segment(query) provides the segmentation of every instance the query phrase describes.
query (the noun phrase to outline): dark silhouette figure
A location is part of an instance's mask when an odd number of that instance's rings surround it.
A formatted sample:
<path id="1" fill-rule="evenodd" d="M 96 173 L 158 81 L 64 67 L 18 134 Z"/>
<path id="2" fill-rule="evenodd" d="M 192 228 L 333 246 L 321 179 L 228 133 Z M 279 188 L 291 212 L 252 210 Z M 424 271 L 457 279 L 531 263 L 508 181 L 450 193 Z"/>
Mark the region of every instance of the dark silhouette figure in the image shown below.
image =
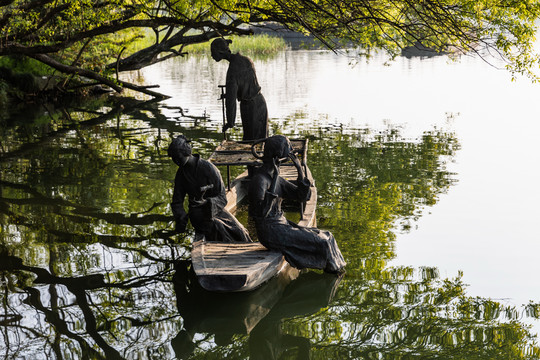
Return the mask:
<path id="1" fill-rule="evenodd" d="M 240 101 L 240 112 L 243 129 L 243 140 L 249 140 L 262 139 L 268 137 L 268 117 L 266 101 L 261 93 L 261 88 L 258 83 L 253 62 L 248 58 L 238 53 L 232 54 L 229 48 L 229 44 L 233 41 L 217 38 L 211 44 L 211 54 L 213 59 L 218 62 L 226 58 L 230 63 L 226 77 L 226 91 L 225 95 L 226 113 L 227 122 L 223 127 L 223 132 L 234 127 L 236 120 L 236 101 Z"/>
<path id="2" fill-rule="evenodd" d="M 179 168 L 176 174 L 173 197 L 171 205 L 176 224 L 176 230 L 184 233 L 189 218 L 196 232 L 205 235 L 207 241 L 242 242 L 250 242 L 251 240 L 247 231 L 243 226 L 231 213 L 224 209 L 227 203 L 224 184 L 219 171 L 213 164 L 203 159 L 197 154 L 192 155 L 192 150 L 188 140 L 182 134 L 173 140 L 168 149 L 168 154 Z M 186 195 L 188 195 L 189 205 L 189 215 L 185 212 L 183 203 Z"/>
<path id="3" fill-rule="evenodd" d="M 285 136 L 277 135 L 266 139 L 264 147 L 263 164 L 254 175 L 249 190 L 250 207 L 249 211 L 255 222 L 257 233 L 259 240 L 265 247 L 282 252 L 288 262 L 293 266 L 300 269 L 307 268 L 322 269 L 333 274 L 342 272 L 346 264 L 334 238 L 330 232 L 313 228 L 302 227 L 286 219 L 283 213 L 281 205 L 284 198 L 299 201 L 307 201 L 310 197 L 310 182 L 305 176 L 298 158 L 293 153 L 291 144 Z M 279 175 L 280 162 L 286 161 L 287 157 L 291 159 L 298 172 L 298 177 L 295 183 L 286 180 Z"/>

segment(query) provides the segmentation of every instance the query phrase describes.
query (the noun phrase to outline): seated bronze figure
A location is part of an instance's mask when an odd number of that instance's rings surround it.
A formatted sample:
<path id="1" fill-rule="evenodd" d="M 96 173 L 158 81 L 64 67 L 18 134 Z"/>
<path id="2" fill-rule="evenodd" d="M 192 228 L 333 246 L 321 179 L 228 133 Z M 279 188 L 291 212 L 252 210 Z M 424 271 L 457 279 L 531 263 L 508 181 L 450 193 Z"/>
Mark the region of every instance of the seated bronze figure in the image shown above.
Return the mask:
<path id="1" fill-rule="evenodd" d="M 192 154 L 192 149 L 188 139 L 179 134 L 171 143 L 168 149 L 168 154 L 179 167 L 175 177 L 175 184 L 171 206 L 176 223 L 176 230 L 184 233 L 189 218 L 196 232 L 204 234 L 207 241 L 242 242 L 251 242 L 248 232 L 240 222 L 229 212 L 224 208 L 227 203 L 224 184 L 220 173 L 216 166 L 206 160 L 200 158 L 198 154 Z M 187 214 L 185 210 L 183 203 L 187 194 L 189 202 Z"/>
<path id="2" fill-rule="evenodd" d="M 295 223 L 286 219 L 283 213 L 282 206 L 283 199 L 290 199 L 300 201 L 304 201 L 310 198 L 310 183 L 303 172 L 301 164 L 292 149 L 290 142 L 285 136 L 277 135 L 266 139 L 262 158 L 263 164 L 257 171 L 252 179 L 249 192 L 250 206 L 249 211 L 255 222 L 258 239 L 265 247 L 282 252 L 288 262 L 293 266 L 300 269 L 305 268 L 322 269 L 327 272 L 334 273 L 342 273 L 346 264 L 334 238 L 330 232 L 313 228 L 302 227 Z M 279 175 L 280 164 L 288 159 L 289 157 L 297 169 L 298 177 L 296 182 L 290 182 Z"/>

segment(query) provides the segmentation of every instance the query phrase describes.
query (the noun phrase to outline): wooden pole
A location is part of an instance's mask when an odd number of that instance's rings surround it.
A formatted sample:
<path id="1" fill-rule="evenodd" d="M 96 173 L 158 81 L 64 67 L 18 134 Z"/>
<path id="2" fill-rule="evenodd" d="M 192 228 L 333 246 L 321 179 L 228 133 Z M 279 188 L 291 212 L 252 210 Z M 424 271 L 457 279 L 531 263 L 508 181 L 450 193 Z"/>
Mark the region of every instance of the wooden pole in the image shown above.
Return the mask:
<path id="1" fill-rule="evenodd" d="M 218 86 L 221 90 L 221 94 L 220 99 L 222 103 L 222 108 L 223 126 L 227 125 L 226 124 L 226 115 L 225 102 L 225 98 L 226 94 L 225 93 L 225 89 L 226 85 L 218 85 Z M 226 131 L 223 131 L 223 137 L 225 141 L 227 138 Z"/>
<path id="2" fill-rule="evenodd" d="M 225 89 L 226 85 L 218 85 L 221 91 L 220 99 L 222 103 L 222 109 L 223 127 L 225 126 L 227 122 L 226 118 L 225 97 L 226 96 Z M 230 167 L 231 166 L 227 165 L 227 189 L 230 190 Z M 223 139 L 227 141 L 227 135 L 225 130 L 223 130 Z"/>

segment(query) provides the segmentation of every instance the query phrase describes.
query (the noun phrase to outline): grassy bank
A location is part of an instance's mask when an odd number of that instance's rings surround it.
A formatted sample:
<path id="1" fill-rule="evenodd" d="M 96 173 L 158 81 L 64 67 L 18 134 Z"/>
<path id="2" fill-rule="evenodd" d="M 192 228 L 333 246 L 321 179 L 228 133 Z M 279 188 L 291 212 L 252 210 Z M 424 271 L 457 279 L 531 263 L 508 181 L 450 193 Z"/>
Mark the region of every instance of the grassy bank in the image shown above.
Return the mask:
<path id="1" fill-rule="evenodd" d="M 288 45 L 282 38 L 278 37 L 265 35 L 241 36 L 236 36 L 230 37 L 231 41 L 230 48 L 233 53 L 239 52 L 244 55 L 257 58 L 258 57 L 266 57 L 274 55 L 283 50 L 287 49 Z M 186 46 L 183 51 L 187 52 L 191 55 L 210 55 L 210 42 L 205 43 Z"/>

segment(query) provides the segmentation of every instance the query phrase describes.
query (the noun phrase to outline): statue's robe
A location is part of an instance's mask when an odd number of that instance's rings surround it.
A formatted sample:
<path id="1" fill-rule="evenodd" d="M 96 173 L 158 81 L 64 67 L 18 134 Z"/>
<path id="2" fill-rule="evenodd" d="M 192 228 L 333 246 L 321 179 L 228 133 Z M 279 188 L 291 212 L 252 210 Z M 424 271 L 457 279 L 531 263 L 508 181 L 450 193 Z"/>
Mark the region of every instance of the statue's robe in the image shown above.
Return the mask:
<path id="1" fill-rule="evenodd" d="M 254 66 L 252 61 L 248 58 L 239 54 L 232 54 L 229 60 L 230 64 L 227 72 L 226 81 L 226 114 L 227 122 L 231 128 L 235 125 L 236 119 L 237 99 L 240 103 L 240 112 L 243 129 L 243 140 L 252 140 L 266 138 L 268 134 L 268 118 L 267 107 L 265 99 L 261 93 L 261 88 L 258 83 Z"/>
<path id="2" fill-rule="evenodd" d="M 314 228 L 303 227 L 286 219 L 281 206 L 283 199 L 288 199 L 300 201 L 307 201 L 310 197 L 310 182 L 306 178 L 301 182 L 293 183 L 279 176 L 276 183 L 275 191 L 270 193 L 269 189 L 273 179 L 263 166 L 253 177 L 250 188 L 250 214 L 255 221 L 258 239 L 263 245 L 269 249 L 280 251 L 291 265 L 299 269 L 308 268 L 321 269 L 333 273 L 341 271 L 346 264 L 334 237 L 331 232 Z"/>

